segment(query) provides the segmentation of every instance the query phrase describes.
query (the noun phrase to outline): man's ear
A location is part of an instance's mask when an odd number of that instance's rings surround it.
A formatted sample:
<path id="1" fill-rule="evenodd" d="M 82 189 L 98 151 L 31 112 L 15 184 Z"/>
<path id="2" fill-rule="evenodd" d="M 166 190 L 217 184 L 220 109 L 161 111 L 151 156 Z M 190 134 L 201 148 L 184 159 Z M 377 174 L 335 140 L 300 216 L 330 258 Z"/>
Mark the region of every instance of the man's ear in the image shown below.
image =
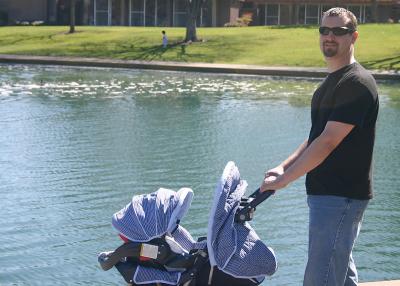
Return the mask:
<path id="1" fill-rule="evenodd" d="M 359 31 L 356 31 L 352 33 L 352 43 L 354 44 L 358 38 L 359 33 L 357 32 Z"/>

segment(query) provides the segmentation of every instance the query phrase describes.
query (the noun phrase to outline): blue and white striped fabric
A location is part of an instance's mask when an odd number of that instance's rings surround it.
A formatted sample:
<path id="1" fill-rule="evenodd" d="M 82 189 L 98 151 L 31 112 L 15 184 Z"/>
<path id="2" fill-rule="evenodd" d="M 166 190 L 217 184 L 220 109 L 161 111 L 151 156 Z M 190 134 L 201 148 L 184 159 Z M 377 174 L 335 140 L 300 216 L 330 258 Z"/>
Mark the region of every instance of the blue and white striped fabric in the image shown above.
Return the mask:
<path id="1" fill-rule="evenodd" d="M 113 215 L 112 222 L 113 226 L 123 235 L 133 242 L 146 242 L 161 237 L 166 234 L 172 237 L 180 246 L 183 252 L 189 253 L 192 248 L 199 246 L 186 229 L 179 225 L 179 221 L 185 216 L 190 206 L 193 196 L 193 191 L 188 188 L 182 188 L 177 192 L 167 189 L 161 188 L 152 194 L 134 196 L 129 204 L 118 212 Z M 135 284 L 162 283 L 173 285 L 178 284 L 181 273 L 176 271 L 171 272 L 142 266 L 137 266 L 133 279 Z"/>
<path id="2" fill-rule="evenodd" d="M 195 241 L 190 234 L 184 227 L 180 226 L 179 226 L 176 231 L 173 232 L 172 236 L 177 243 L 189 253 L 191 249 L 204 249 L 207 247 L 207 243 L 206 240 L 205 240 L 198 242 Z"/>
<path id="3" fill-rule="evenodd" d="M 163 271 L 158 269 L 140 266 L 138 266 L 136 270 L 133 278 L 133 282 L 138 285 L 142 284 L 157 283 L 162 283 L 170 285 L 177 285 L 179 281 L 181 276 L 181 272 L 171 272 Z"/>
<path id="4" fill-rule="evenodd" d="M 152 194 L 134 196 L 129 204 L 124 208 L 113 215 L 112 224 L 119 232 L 130 240 L 136 242 L 146 242 L 164 235 L 173 231 L 177 226 L 179 222 L 186 214 L 190 206 L 193 196 L 193 191 L 188 188 L 182 188 L 177 192 L 167 189 L 161 188 Z"/>
<path id="5" fill-rule="evenodd" d="M 240 180 L 240 174 L 238 169 L 234 162 L 228 162 L 216 189 L 208 226 L 207 245 L 211 265 L 216 266 L 221 270 L 230 275 L 237 278 L 261 278 L 267 275 L 271 275 L 277 270 L 277 262 L 273 250 L 265 245 L 259 238 L 254 230 L 248 223 L 242 224 L 234 222 L 235 213 L 239 206 L 241 198 L 245 193 L 247 185 L 246 181 Z"/>

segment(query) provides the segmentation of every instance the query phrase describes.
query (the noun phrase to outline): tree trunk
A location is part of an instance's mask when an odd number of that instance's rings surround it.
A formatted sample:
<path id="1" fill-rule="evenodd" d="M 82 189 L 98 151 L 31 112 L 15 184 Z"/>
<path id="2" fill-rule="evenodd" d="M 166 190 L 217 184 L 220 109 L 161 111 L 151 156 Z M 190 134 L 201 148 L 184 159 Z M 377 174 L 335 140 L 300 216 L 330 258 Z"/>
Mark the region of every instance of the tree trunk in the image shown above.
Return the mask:
<path id="1" fill-rule="evenodd" d="M 186 31 L 186 35 L 185 40 L 186 42 L 190 41 L 194 42 L 198 40 L 197 38 L 196 23 L 196 17 L 193 17 L 193 15 L 190 15 L 187 20 Z"/>
<path id="2" fill-rule="evenodd" d="M 70 28 L 69 33 L 74 33 L 75 31 L 75 0 L 70 0 Z"/>
<path id="3" fill-rule="evenodd" d="M 186 42 L 191 41 L 193 42 L 198 41 L 196 29 L 196 21 L 201 7 L 203 3 L 203 0 L 187 0 L 186 5 L 187 3 L 186 10 L 186 14 L 187 18 L 186 23 L 186 35 L 185 40 Z"/>

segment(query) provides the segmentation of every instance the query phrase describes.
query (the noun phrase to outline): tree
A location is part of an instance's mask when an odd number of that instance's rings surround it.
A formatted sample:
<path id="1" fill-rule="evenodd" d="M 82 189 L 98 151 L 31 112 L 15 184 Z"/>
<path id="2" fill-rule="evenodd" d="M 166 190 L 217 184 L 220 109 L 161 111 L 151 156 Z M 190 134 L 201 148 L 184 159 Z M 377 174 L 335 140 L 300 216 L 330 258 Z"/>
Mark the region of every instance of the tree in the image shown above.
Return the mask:
<path id="1" fill-rule="evenodd" d="M 77 0 L 70 0 L 70 28 L 69 33 L 74 33 L 75 31 L 75 1 Z"/>
<path id="2" fill-rule="evenodd" d="M 185 42 L 191 41 L 193 42 L 198 41 L 196 29 L 196 21 L 202 6 L 207 0 L 187 0 L 186 5 L 186 17 L 187 15 L 186 24 L 186 33 Z"/>

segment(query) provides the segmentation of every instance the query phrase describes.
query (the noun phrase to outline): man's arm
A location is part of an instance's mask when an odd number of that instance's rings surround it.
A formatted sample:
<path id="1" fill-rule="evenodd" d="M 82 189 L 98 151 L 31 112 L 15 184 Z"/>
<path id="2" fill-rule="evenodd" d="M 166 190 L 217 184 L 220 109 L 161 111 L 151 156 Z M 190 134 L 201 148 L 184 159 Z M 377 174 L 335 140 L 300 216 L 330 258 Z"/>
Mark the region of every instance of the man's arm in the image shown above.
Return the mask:
<path id="1" fill-rule="evenodd" d="M 296 150 L 296 151 L 283 162 L 282 161 L 281 165 L 285 171 L 298 159 L 307 148 L 308 142 L 308 140 L 305 140 Z"/>
<path id="2" fill-rule="evenodd" d="M 265 173 L 265 179 L 271 176 L 277 177 L 278 176 L 282 175 L 299 157 L 304 151 L 307 148 L 308 140 L 305 140 L 289 157 L 280 164 L 274 168 L 269 170 Z"/>
<path id="3" fill-rule="evenodd" d="M 285 161 L 291 163 L 284 173 L 279 176 L 278 175 L 274 181 L 270 178 L 265 179 L 261 186 L 261 191 L 281 189 L 293 181 L 312 170 L 323 162 L 329 155 L 351 131 L 354 127 L 354 125 L 333 121 L 328 121 L 323 132 L 309 146 L 302 150 L 300 148 L 291 156 Z M 297 151 L 301 151 L 296 159 L 295 155 Z M 289 161 L 292 156 L 296 160 Z"/>

